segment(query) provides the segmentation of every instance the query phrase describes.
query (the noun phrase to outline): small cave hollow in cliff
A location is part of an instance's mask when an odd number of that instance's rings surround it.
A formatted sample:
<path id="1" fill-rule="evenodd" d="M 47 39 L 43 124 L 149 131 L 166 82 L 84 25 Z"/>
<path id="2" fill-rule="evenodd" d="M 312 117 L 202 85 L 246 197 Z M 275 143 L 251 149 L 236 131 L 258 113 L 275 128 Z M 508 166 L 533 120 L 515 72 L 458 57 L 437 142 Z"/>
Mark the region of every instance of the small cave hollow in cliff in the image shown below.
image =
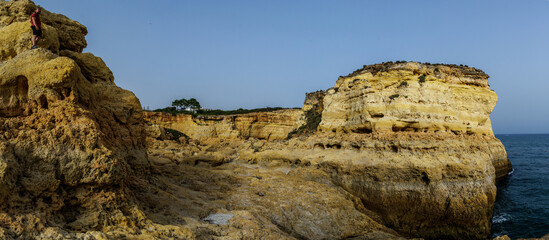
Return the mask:
<path id="1" fill-rule="evenodd" d="M 19 115 L 22 113 L 22 108 L 19 108 L 22 104 L 27 102 L 28 98 L 28 88 L 29 90 L 28 80 L 25 76 L 19 75 L 14 79 L 6 81 L 6 83 L 1 85 L 0 96 L 0 117 L 11 117 Z"/>

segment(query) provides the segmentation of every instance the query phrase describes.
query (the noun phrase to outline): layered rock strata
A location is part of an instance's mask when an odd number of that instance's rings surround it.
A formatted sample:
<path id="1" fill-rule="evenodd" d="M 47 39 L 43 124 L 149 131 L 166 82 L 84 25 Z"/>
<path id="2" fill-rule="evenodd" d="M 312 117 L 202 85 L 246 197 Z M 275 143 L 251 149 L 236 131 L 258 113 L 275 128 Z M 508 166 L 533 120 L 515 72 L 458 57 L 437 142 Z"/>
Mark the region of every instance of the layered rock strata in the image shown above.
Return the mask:
<path id="1" fill-rule="evenodd" d="M 442 132 L 450 135 L 469 136 L 488 136 L 495 145 L 501 146 L 491 159 L 496 170 L 497 179 L 504 177 L 510 169 L 504 148 L 494 136 L 490 120 L 490 115 L 497 101 L 497 96 L 494 91 L 489 88 L 488 80 L 489 76 L 480 70 L 463 66 L 435 64 L 422 64 L 413 62 L 388 63 L 366 66 L 345 77 L 340 77 L 334 87 L 328 90 L 324 99 L 324 108 L 319 126 L 319 131 L 372 133 L 380 135 L 404 132 L 437 133 Z"/>
<path id="2" fill-rule="evenodd" d="M 235 149 L 228 149 L 230 142 L 215 152 L 200 140 L 222 140 L 255 141 L 281 140 L 301 122 L 300 109 L 238 116 L 197 118 L 192 123 L 204 128 L 188 135 L 198 139 L 189 139 L 174 130 L 167 131 L 160 126 L 145 128 L 141 106 L 134 94 L 115 85 L 113 74 L 102 60 L 90 53 L 82 53 L 86 28 L 63 16 L 43 11 L 44 39 L 36 50 L 29 50 L 31 33 L 28 27 L 28 16 L 37 6 L 29 0 L 14 1 L 0 1 L 0 198 L 0 239 L 299 239 L 377 239 L 384 238 L 401 239 L 396 232 L 379 223 L 375 214 L 363 208 L 360 199 L 339 187 L 302 178 L 299 172 L 289 173 L 285 169 L 275 170 L 235 162 Z"/>
<path id="3" fill-rule="evenodd" d="M 345 77 L 340 77 L 334 87 L 328 90 L 324 102 L 324 108 L 322 121 L 319 126 L 319 131 L 368 132 L 374 131 L 379 133 L 388 132 L 410 131 L 417 132 L 444 132 L 458 134 L 477 134 L 493 136 L 492 129 L 489 117 L 497 101 L 497 96 L 494 91 L 490 90 L 488 83 L 488 75 L 477 69 L 465 67 L 454 67 L 443 65 L 428 65 L 412 62 L 393 64 L 380 64 L 379 71 L 370 66 Z"/>
<path id="4" fill-rule="evenodd" d="M 479 70 L 466 67 L 412 63 L 388 63 L 368 66 L 338 80 L 334 88 L 309 94 L 302 109 L 240 115 L 197 117 L 146 113 L 144 120 L 139 101 L 134 94 L 115 85 L 113 74 L 102 60 L 90 53 L 84 53 L 86 27 L 63 16 L 43 11 L 45 38 L 36 50 L 29 50 L 31 33 L 28 29 L 28 16 L 37 7 L 30 0 L 0 1 L 0 239 L 384 239 L 400 239 L 404 236 L 434 239 L 483 239 L 489 237 L 492 206 L 495 196 L 495 181 L 511 170 L 504 148 L 491 131 L 489 116 L 497 97 L 489 88 L 486 74 Z"/>
<path id="5" fill-rule="evenodd" d="M 504 147 L 494 136 L 491 127 L 489 116 L 497 100 L 497 95 L 488 87 L 488 75 L 477 69 L 452 65 L 410 63 L 389 63 L 367 66 L 345 77 L 340 77 L 334 87 L 326 91 L 309 94 L 302 110 L 301 122 L 292 130 L 288 140 L 280 142 L 257 140 L 234 139 L 229 145 L 223 136 L 215 136 L 199 142 L 208 146 L 207 151 L 198 151 L 188 155 L 183 154 L 173 160 L 187 163 L 214 162 L 221 164 L 228 162 L 239 162 L 259 165 L 266 168 L 276 168 L 285 167 L 312 181 L 339 187 L 360 199 L 363 207 L 376 214 L 379 222 L 407 236 L 437 239 L 486 239 L 490 234 L 493 203 L 496 193 L 495 181 L 504 178 L 511 169 Z M 169 127 L 171 123 L 157 121 L 153 123 Z M 311 132 L 299 131 L 305 127 L 315 129 Z"/>
<path id="6" fill-rule="evenodd" d="M 202 116 L 194 117 L 191 115 L 173 115 L 165 113 L 145 112 L 144 117 L 148 122 L 161 125 L 167 128 L 179 131 L 194 139 L 205 140 L 212 138 L 237 139 L 245 139 L 252 138 L 269 140 L 286 139 L 289 133 L 293 131 L 303 124 L 303 120 L 300 119 L 302 112 L 298 109 L 286 109 L 272 112 L 263 112 L 234 115 L 216 116 Z"/>
<path id="7" fill-rule="evenodd" d="M 37 7 L 31 1 L 1 1 L 0 6 L 0 47 L 0 173 L 0 235 L 2 239 L 31 239 L 55 227 L 73 230 L 98 229 L 114 221 L 128 221 L 136 213 L 128 202 L 128 181 L 138 175 L 147 175 L 150 170 L 145 147 L 145 132 L 140 103 L 133 93 L 115 86 L 111 72 L 100 58 L 81 52 L 86 43 L 84 39 L 87 28 L 63 16 L 43 11 L 45 40 L 39 43 L 39 49 L 29 50 L 31 33 L 27 17 Z"/>

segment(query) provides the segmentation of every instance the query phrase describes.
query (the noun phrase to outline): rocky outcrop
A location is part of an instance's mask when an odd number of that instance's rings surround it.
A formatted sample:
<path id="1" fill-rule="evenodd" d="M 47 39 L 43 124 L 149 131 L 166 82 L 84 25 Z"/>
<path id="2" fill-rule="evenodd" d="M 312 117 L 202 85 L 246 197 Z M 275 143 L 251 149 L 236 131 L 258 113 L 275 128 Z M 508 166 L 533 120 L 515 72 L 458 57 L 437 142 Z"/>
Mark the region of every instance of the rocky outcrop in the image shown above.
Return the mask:
<path id="1" fill-rule="evenodd" d="M 389 63 L 367 66 L 345 77 L 340 77 L 335 87 L 325 91 L 308 94 L 300 117 L 302 124 L 293 130 L 288 140 L 280 142 L 257 140 L 233 139 L 230 144 L 225 143 L 226 137 L 210 135 L 207 141 L 198 141 L 208 146 L 206 151 L 199 151 L 170 158 L 174 161 L 186 163 L 206 162 L 220 164 L 231 162 L 254 164 L 270 169 L 285 166 L 305 179 L 340 188 L 360 199 L 360 204 L 367 210 L 377 214 L 376 221 L 406 236 L 436 239 L 486 239 L 490 234 L 493 204 L 496 193 L 495 181 L 504 177 L 511 169 L 504 147 L 494 136 L 491 128 L 489 116 L 497 100 L 497 96 L 489 87 L 486 74 L 474 68 L 451 65 L 411 63 Z M 303 131 L 304 126 L 315 129 L 311 132 Z"/>
<path id="2" fill-rule="evenodd" d="M 353 237 L 370 238 L 398 238 L 397 233 L 373 219 L 376 215 L 360 207 L 360 200 L 339 187 L 302 179 L 298 172 L 273 171 L 246 164 L 231 164 L 234 152 L 212 152 L 201 142 L 210 139 L 233 139 L 240 141 L 284 140 L 299 124 L 302 110 L 290 110 L 234 116 L 188 118 L 180 122 L 181 116 L 152 115 L 149 119 L 173 120 L 173 128 L 189 129 L 188 136 L 159 126 L 146 128 L 140 103 L 134 94 L 115 85 L 113 74 L 102 60 L 90 53 L 83 53 L 85 28 L 62 16 L 43 12 L 45 38 L 36 50 L 30 50 L 30 31 L 26 31 L 29 12 L 36 7 L 31 1 L 0 2 L 1 37 L 0 95 L 0 239 L 208 239 L 213 236 L 225 239 L 340 239 Z"/>
<path id="3" fill-rule="evenodd" d="M 393 231 L 380 224 L 374 219 L 377 215 L 363 208 L 358 198 L 327 182 L 318 182 L 303 177 L 302 170 L 289 168 L 282 163 L 269 165 L 269 167 L 233 161 L 227 158 L 234 157 L 235 150 L 244 148 L 241 141 L 230 141 L 216 151 L 200 151 L 201 144 L 184 143 L 168 140 L 161 141 L 149 138 L 149 150 L 152 164 L 162 171 L 155 184 L 162 185 L 164 190 L 157 194 L 138 196 L 154 214 L 151 218 L 156 221 L 174 223 L 179 218 L 184 218 L 187 223 L 194 223 L 201 219 L 213 219 L 222 214 L 229 220 L 218 222 L 210 221 L 219 225 L 210 235 L 223 236 L 229 239 L 344 239 L 354 237 L 364 237 L 361 239 L 402 239 Z"/>
<path id="4" fill-rule="evenodd" d="M 4 61 L 12 58 L 16 56 L 24 51 L 29 49 L 29 42 L 31 42 L 32 32 L 29 32 L 29 26 L 28 22 L 16 22 L 7 26 L 0 28 L 0 45 L 2 46 L 2 50 L 0 50 L 0 61 Z M 43 35 L 44 39 L 39 42 L 41 47 L 50 50 L 51 52 L 58 53 L 59 45 L 59 40 L 58 33 L 56 29 L 47 25 L 43 25 Z"/>
<path id="5" fill-rule="evenodd" d="M 0 70 L 2 74 L 0 84 L 0 133 L 2 170 L 0 174 L 4 188 L 0 194 L 3 198 L 0 213 L 3 217 L 0 226 L 5 227 L 9 235 L 22 236 L 26 233 L 35 231 L 34 225 L 21 226 L 18 217 L 26 212 L 37 213 L 27 220 L 44 227 L 50 221 L 60 224 L 66 224 L 76 229 L 100 225 L 111 213 L 105 211 L 105 204 L 109 204 L 108 195 L 113 193 L 111 205 L 116 208 L 116 201 L 124 201 L 121 192 L 126 181 L 135 174 L 148 171 L 144 141 L 145 137 L 139 101 L 131 92 L 118 88 L 112 83 L 104 81 L 93 83 L 83 75 L 78 64 L 72 59 L 56 55 L 46 50 L 38 49 L 21 53 L 14 58 L 4 63 Z M 104 203 L 96 202 L 102 198 L 106 198 Z"/>
<path id="6" fill-rule="evenodd" d="M 489 87 L 486 74 L 474 68 L 445 65 L 433 65 L 411 62 L 407 63 L 389 63 L 367 66 L 345 77 L 339 78 L 334 88 L 328 90 L 323 100 L 322 119 L 317 130 L 329 133 L 327 142 L 318 142 L 322 135 L 318 135 L 309 145 L 318 146 L 326 152 L 314 159 L 314 152 L 298 158 L 312 158 L 323 169 L 330 174 L 333 182 L 360 197 L 366 206 L 382 215 L 383 223 L 407 235 L 431 238 L 486 238 L 490 232 L 493 203 L 495 199 L 495 180 L 505 176 L 511 168 L 503 146 L 493 135 L 489 117 L 498 97 Z M 333 156 L 325 148 L 350 148 L 344 145 L 351 145 L 355 152 L 337 151 Z"/>
<path id="7" fill-rule="evenodd" d="M 322 114 L 324 105 L 323 106 L 323 101 L 326 94 L 326 92 L 324 91 L 315 91 L 317 92 L 306 93 L 304 104 L 302 108 L 303 111 L 305 112 L 309 111 L 313 111 L 318 114 Z"/>
<path id="8" fill-rule="evenodd" d="M 315 133 L 321 120 L 324 105 L 323 104 L 323 100 L 325 96 L 325 91 L 317 91 L 315 92 L 307 93 L 305 99 L 304 104 L 302 108 L 303 113 L 300 119 L 302 123 L 298 128 L 289 133 L 288 138 L 300 135 L 309 135 Z"/>
<path id="9" fill-rule="evenodd" d="M 28 14 L 37 6 L 27 0 L 0 2 L 0 238 L 5 239 L 391 239 L 418 237 L 433 239 L 486 239 L 489 235 L 496 180 L 511 169 L 504 148 L 491 131 L 489 115 L 496 101 L 496 94 L 489 89 L 486 74 L 474 68 L 414 63 L 388 63 L 368 66 L 338 80 L 334 88 L 309 94 L 302 109 L 223 116 L 200 116 L 142 113 L 139 101 L 134 94 L 115 85 L 113 74 L 102 60 L 90 53 L 84 53 L 86 28 L 64 16 L 43 11 L 45 39 L 37 50 L 29 50 Z"/>
<path id="10" fill-rule="evenodd" d="M 376 71 L 368 67 L 345 77 L 340 77 L 335 86 L 327 91 L 322 121 L 319 126 L 319 131 L 368 132 L 374 131 L 378 133 L 407 131 L 418 132 L 445 132 L 457 134 L 481 134 L 493 136 L 489 117 L 497 101 L 497 95 L 489 88 L 487 75 L 480 71 L 473 68 L 463 67 L 454 67 L 443 65 L 427 65 L 414 62 L 393 64 L 381 64 L 382 70 Z"/>
<path id="11" fill-rule="evenodd" d="M 324 100 L 324 110 L 319 128 L 320 131 L 371 133 L 380 134 L 389 134 L 401 132 L 413 132 L 434 133 L 443 132 L 456 135 L 477 135 L 490 136 L 496 144 L 502 145 L 494 137 L 489 117 L 497 101 L 497 95 L 488 86 L 488 75 L 477 69 L 462 66 L 435 64 L 422 64 L 414 62 L 388 63 L 366 66 L 345 77 L 340 77 L 334 88 L 329 89 Z M 492 159 L 497 178 L 504 177 L 509 171 L 509 163 L 504 149 L 501 147 Z"/>
<path id="12" fill-rule="evenodd" d="M 9 27 L 10 31 L 2 31 L 0 39 L 1 52 L 0 61 L 14 57 L 22 51 L 31 47 L 25 47 L 30 41 L 32 34 L 29 24 L 29 15 L 38 7 L 31 0 L 13 0 L 11 1 L 0 1 L 0 28 Z M 70 19 L 60 14 L 52 13 L 44 9 L 41 14 L 41 18 L 44 28 L 44 38 L 38 46 L 46 48 L 54 52 L 61 50 L 69 50 L 77 52 L 81 52 L 87 45 L 85 38 L 87 31 L 86 27 L 77 22 Z M 50 42 L 58 42 L 59 49 L 49 47 Z"/>
<path id="13" fill-rule="evenodd" d="M 495 171 L 490 159 L 494 157 L 491 151 L 500 147 L 485 137 L 452 137 L 441 134 L 430 136 L 431 140 L 425 140 L 426 136 L 413 133 L 403 133 L 398 136 L 372 136 L 365 139 L 361 134 L 351 133 L 342 137 L 334 133 L 325 133 L 302 139 L 293 139 L 286 145 L 274 144 L 254 145 L 238 153 L 240 159 L 268 167 L 273 162 L 279 161 L 297 168 L 321 170 L 322 174 L 312 171 L 310 178 L 319 181 L 329 181 L 361 199 L 364 207 L 380 215 L 381 223 L 398 231 L 404 235 L 428 238 L 459 239 L 484 239 L 490 234 L 492 207 L 495 197 Z"/>
<path id="14" fill-rule="evenodd" d="M 252 138 L 269 140 L 286 139 L 289 133 L 293 131 L 304 123 L 300 118 L 302 114 L 301 110 L 297 109 L 285 109 L 271 112 L 264 112 L 233 115 L 222 115 L 209 116 L 207 115 L 195 117 L 191 115 L 178 115 L 174 116 L 166 113 L 145 112 L 144 117 L 148 122 L 160 125 L 167 128 L 179 131 L 194 139 L 205 140 L 212 138 L 235 139 L 245 139 Z"/>
<path id="15" fill-rule="evenodd" d="M 146 175 L 150 171 L 145 148 L 145 132 L 140 103 L 133 93 L 115 86 L 112 78 L 101 74 L 110 72 L 101 59 L 90 54 L 84 54 L 80 52 L 86 44 L 84 40 L 85 28 L 64 16 L 43 12 L 45 40 L 40 43 L 40 49 L 30 50 L 30 32 L 28 24 L 28 14 L 37 7 L 30 1 L 2 1 L 0 7 L 2 25 L 0 38 L 2 58 L 0 65 L 0 177 L 0 226 L 2 239 L 27 239 L 54 226 L 72 230 L 97 229 L 113 221 L 122 221 L 126 216 L 131 217 L 133 213 L 126 201 L 131 200 L 124 192 L 128 191 L 128 182 L 139 175 Z"/>

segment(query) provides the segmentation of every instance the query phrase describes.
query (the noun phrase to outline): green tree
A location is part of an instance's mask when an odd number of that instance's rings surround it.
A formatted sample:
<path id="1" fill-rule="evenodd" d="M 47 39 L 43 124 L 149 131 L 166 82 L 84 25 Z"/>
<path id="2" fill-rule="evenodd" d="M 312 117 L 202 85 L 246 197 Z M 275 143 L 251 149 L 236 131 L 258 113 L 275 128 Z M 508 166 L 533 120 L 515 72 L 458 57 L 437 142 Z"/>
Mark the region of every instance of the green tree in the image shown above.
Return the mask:
<path id="1" fill-rule="evenodd" d="M 200 103 L 194 98 L 192 98 L 187 101 L 188 107 L 195 111 L 200 110 L 201 108 Z"/>
<path id="2" fill-rule="evenodd" d="M 189 109 L 189 108 L 194 111 L 197 111 L 201 109 L 200 103 L 194 98 L 189 99 L 181 98 L 183 99 L 178 99 L 173 101 L 172 104 L 172 106 L 177 108 L 179 111 Z"/>
<path id="3" fill-rule="evenodd" d="M 181 110 L 185 109 L 188 105 L 188 100 L 183 98 L 184 99 L 179 99 L 175 100 L 172 102 L 172 106 L 177 108 L 177 110 Z"/>

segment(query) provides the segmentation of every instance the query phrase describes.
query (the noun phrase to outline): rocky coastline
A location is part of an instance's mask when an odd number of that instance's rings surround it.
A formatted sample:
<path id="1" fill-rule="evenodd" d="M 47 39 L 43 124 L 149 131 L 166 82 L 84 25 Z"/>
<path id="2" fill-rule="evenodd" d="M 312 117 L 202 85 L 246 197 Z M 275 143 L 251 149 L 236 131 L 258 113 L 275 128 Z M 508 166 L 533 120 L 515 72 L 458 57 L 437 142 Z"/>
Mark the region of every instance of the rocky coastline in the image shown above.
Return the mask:
<path id="1" fill-rule="evenodd" d="M 281 165 L 300 172 L 302 176 L 319 181 L 327 181 L 360 199 L 364 207 L 378 215 L 379 222 L 406 236 L 436 239 L 484 239 L 489 238 L 493 204 L 495 200 L 495 182 L 505 177 L 511 169 L 504 147 L 492 134 L 489 116 L 497 100 L 495 93 L 488 88 L 487 75 L 476 69 L 446 65 L 430 65 L 412 62 L 402 63 L 384 63 L 382 68 L 374 66 L 339 79 L 334 87 L 326 91 L 308 94 L 300 117 L 288 118 L 284 121 L 242 121 L 238 119 L 261 119 L 257 113 L 240 116 L 224 116 L 231 121 L 230 126 L 219 121 L 207 122 L 189 116 L 172 116 L 168 114 L 144 112 L 145 117 L 150 124 L 179 131 L 198 143 L 209 147 L 210 152 L 198 153 L 183 162 L 196 160 L 214 162 L 233 154 L 228 161 L 259 165 L 266 168 Z M 272 128 L 283 129 L 287 131 L 278 134 L 277 140 L 265 138 Z M 226 134 L 226 128 L 255 134 L 250 135 Z M 302 126 L 312 125 L 315 131 L 296 134 Z M 207 129 L 205 138 L 196 138 L 203 129 Z M 287 112 L 272 112 L 282 116 Z"/>
<path id="2" fill-rule="evenodd" d="M 46 39 L 36 50 L 28 50 L 31 36 L 26 21 L 36 5 L 30 0 L 0 1 L 0 239 L 380 239 L 489 239 L 497 181 L 505 177 L 512 168 L 502 144 L 492 133 L 490 115 L 497 101 L 497 95 L 489 88 L 488 75 L 480 70 L 464 66 L 410 62 L 392 62 L 365 66 L 347 76 L 340 77 L 332 89 L 307 94 L 303 108 L 224 116 L 198 116 L 144 112 L 138 98 L 132 92 L 116 87 L 112 73 L 101 58 L 81 51 L 86 47 L 86 27 L 62 15 L 43 10 Z"/>

